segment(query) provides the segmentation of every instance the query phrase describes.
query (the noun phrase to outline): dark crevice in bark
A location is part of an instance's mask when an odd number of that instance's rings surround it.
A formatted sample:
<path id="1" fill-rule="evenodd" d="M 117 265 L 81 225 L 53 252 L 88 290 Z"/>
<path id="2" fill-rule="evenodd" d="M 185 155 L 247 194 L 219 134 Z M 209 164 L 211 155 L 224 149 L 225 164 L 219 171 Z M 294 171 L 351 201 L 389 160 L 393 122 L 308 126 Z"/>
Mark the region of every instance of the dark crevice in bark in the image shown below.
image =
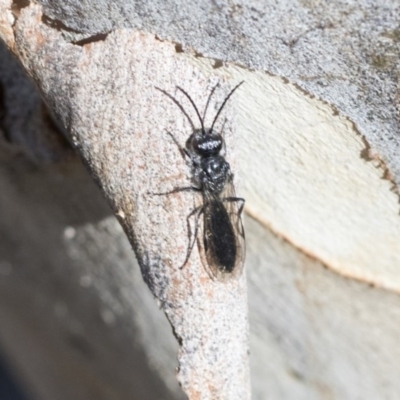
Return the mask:
<path id="1" fill-rule="evenodd" d="M 67 26 L 62 21 L 50 18 L 49 16 L 43 15 L 42 18 L 42 22 L 48 26 L 61 32 L 68 32 L 73 33 L 80 34 L 81 37 L 84 36 L 84 33 L 80 31 Z M 79 46 L 83 46 L 87 44 L 100 41 L 104 41 L 106 39 L 110 32 L 106 32 L 104 33 L 97 33 L 92 35 L 76 41 L 72 40 L 71 43 Z"/>
<path id="2" fill-rule="evenodd" d="M 18 18 L 20 14 L 22 9 L 28 6 L 29 6 L 30 2 L 29 0 L 15 0 L 12 2 L 11 9 L 11 10 L 15 18 Z"/>
<path id="3" fill-rule="evenodd" d="M 184 52 L 182 44 L 178 43 L 176 44 L 175 45 L 175 51 L 178 53 L 180 53 Z"/>
<path id="4" fill-rule="evenodd" d="M 48 26 L 59 31 L 63 31 L 77 33 L 82 33 L 79 31 L 69 27 L 62 22 L 62 21 L 50 18 L 50 17 L 43 14 L 42 18 L 42 22 Z"/>
<path id="5" fill-rule="evenodd" d="M 223 67 L 224 64 L 222 60 L 216 59 L 213 65 L 213 68 L 216 69 Z"/>
<path id="6" fill-rule="evenodd" d="M 83 46 L 87 44 L 100 41 L 104 41 L 106 39 L 110 32 L 106 32 L 108 33 L 99 33 L 83 39 L 81 40 L 76 41 L 72 41 L 72 43 L 76 45 Z"/>

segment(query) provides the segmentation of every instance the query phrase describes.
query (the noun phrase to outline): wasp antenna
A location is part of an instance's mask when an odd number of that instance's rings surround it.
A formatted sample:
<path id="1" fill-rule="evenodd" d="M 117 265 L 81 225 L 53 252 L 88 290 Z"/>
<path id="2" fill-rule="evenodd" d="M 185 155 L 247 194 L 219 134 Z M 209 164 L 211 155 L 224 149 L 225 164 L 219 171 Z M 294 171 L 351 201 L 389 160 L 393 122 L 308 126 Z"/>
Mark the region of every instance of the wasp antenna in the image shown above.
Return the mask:
<path id="1" fill-rule="evenodd" d="M 160 88 L 155 86 L 155 89 L 159 91 L 168 97 L 177 105 L 184 115 L 188 120 L 191 126 L 192 130 L 196 129 L 193 123 L 193 122 L 181 104 L 170 94 L 164 90 Z"/>
<path id="2" fill-rule="evenodd" d="M 211 134 L 213 130 L 213 128 L 221 112 L 226 104 L 228 100 L 231 96 L 236 90 L 240 86 L 245 82 L 243 81 L 242 81 L 232 89 L 223 102 L 216 115 L 209 131 L 210 135 Z"/>
<path id="3" fill-rule="evenodd" d="M 178 91 L 179 90 L 187 97 L 194 108 L 200 121 L 203 135 L 205 135 L 205 131 L 203 119 L 202 119 L 197 107 L 194 102 L 186 91 L 181 88 L 182 87 L 177 86 Z"/>
<path id="4" fill-rule="evenodd" d="M 203 114 L 203 121 L 205 121 L 205 118 L 206 114 L 209 104 L 214 92 L 219 85 L 219 81 L 213 88 L 210 93 L 208 97 L 207 101 Z"/>

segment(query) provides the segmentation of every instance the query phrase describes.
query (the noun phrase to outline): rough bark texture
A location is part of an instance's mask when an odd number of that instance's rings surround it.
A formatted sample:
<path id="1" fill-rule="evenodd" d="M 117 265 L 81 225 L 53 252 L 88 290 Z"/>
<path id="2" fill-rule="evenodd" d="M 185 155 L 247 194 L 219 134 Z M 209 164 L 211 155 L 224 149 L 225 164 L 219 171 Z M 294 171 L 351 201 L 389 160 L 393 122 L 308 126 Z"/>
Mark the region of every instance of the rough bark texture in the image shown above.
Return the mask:
<path id="1" fill-rule="evenodd" d="M 119 219 L 135 250 L 145 281 L 167 316 L 180 343 L 178 379 L 189 398 L 249 398 L 247 301 L 244 275 L 222 282 L 211 278 L 200 260 L 196 248 L 185 267 L 181 269 L 189 243 L 187 217 L 194 208 L 199 194 L 184 192 L 166 196 L 154 196 L 155 192 L 169 192 L 175 187 L 190 186 L 190 171 L 182 158 L 178 148 L 166 133 L 171 131 L 181 143 L 185 143 L 191 128 L 185 116 L 171 100 L 156 88 L 161 88 L 173 93 L 176 85 L 183 81 L 193 97 L 204 104 L 209 92 L 201 88 L 216 84 L 177 54 L 173 44 L 160 42 L 151 35 L 130 30 L 116 31 L 110 34 L 105 42 L 94 43 L 83 46 L 66 42 L 58 31 L 44 24 L 40 6 L 32 5 L 23 9 L 14 27 L 15 40 L 13 49 L 38 85 L 88 166 Z M 232 124 L 227 115 L 224 134 L 229 138 Z M 223 89 L 218 94 L 219 98 L 227 92 Z"/>
<path id="2" fill-rule="evenodd" d="M 1 315 L 4 326 L 0 333 L 5 350 L 38 397 L 53 399 L 56 392 L 66 398 L 175 398 L 183 396 L 173 384 L 173 338 L 153 304 L 129 260 L 129 245 L 68 148 L 54 120 L 60 121 L 118 217 L 136 251 L 144 277 L 181 340 L 179 379 L 189 398 L 242 399 L 249 397 L 246 361 L 246 291 L 243 279 L 225 284 L 210 280 L 196 250 L 186 268 L 179 270 L 187 244 L 186 217 L 198 200 L 190 192 L 157 198 L 148 194 L 189 183 L 188 169 L 166 131 L 172 131 L 183 145 L 192 128 L 177 107 L 154 86 L 173 93 L 177 84 L 187 89 L 201 108 L 213 83 L 222 81 L 216 104 L 236 81 L 246 81 L 235 97 L 236 120 L 228 108 L 226 130 L 229 160 L 240 176 L 240 193 L 246 198 L 249 290 L 252 388 L 254 399 L 362 399 L 394 398 L 399 391 L 399 355 L 398 324 L 400 308 L 400 227 L 398 185 L 400 181 L 398 104 L 399 6 L 393 1 L 381 6 L 372 1 L 316 2 L 311 1 L 189 2 L 64 1 L 10 2 L 1 0 L 0 35 L 37 84 L 55 119 L 32 90 L 22 96 L 17 84 L 2 73 L 0 125 L 5 139 L 2 145 L 1 196 L 2 241 L 1 264 Z"/>

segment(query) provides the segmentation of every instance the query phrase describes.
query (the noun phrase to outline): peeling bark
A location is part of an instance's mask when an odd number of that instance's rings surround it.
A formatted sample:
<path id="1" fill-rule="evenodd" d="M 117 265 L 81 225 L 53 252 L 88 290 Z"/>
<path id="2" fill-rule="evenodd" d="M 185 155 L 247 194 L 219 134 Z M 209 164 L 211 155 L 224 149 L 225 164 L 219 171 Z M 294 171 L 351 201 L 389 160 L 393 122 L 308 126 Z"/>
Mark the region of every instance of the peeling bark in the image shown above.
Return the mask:
<path id="1" fill-rule="evenodd" d="M 190 399 L 248 399 L 246 288 L 244 277 L 224 283 L 211 280 L 202 264 L 197 246 L 187 266 L 180 270 L 188 243 L 187 216 L 200 200 L 190 191 L 161 197 L 150 194 L 190 185 L 190 171 L 166 131 L 170 131 L 183 146 L 193 127 L 174 103 L 154 88 L 162 88 L 186 104 L 175 90 L 177 84 L 187 90 L 201 109 L 214 83 L 222 82 L 215 104 L 240 80 L 246 81 L 227 111 L 225 128 L 229 161 L 233 167 L 240 194 L 246 198 L 250 300 L 252 390 L 254 399 L 366 398 L 392 398 L 398 391 L 397 326 L 400 282 L 398 270 L 400 259 L 399 177 L 398 98 L 398 5 L 367 2 L 324 3 L 318 2 L 183 3 L 178 0 L 159 3 L 99 2 L 12 2 L 1 1 L 0 34 L 40 90 L 49 108 L 32 106 L 32 113 L 48 128 L 30 132 L 27 125 L 16 127 L 8 112 L 0 114 L 0 127 L 8 143 L 3 143 L 7 156 L 24 151 L 34 163 L 69 159 L 71 152 L 59 138 L 66 134 L 102 190 L 136 252 L 143 276 L 169 320 L 180 345 L 178 378 Z M 113 284 L 101 283 L 90 298 L 103 298 L 95 307 L 108 327 L 117 321 L 151 332 L 125 297 L 115 294 L 131 267 L 125 265 L 115 276 L 112 267 L 101 269 Z M 82 227 L 58 222 L 66 243 L 70 255 L 77 251 L 90 267 L 95 254 L 105 256 L 98 248 L 103 227 L 117 232 L 98 218 L 97 223 Z M 74 346 L 83 354 L 103 354 L 82 339 L 93 336 L 82 333 L 82 321 L 90 314 L 73 310 L 81 322 L 79 333 L 65 316 Z M 159 363 L 152 343 L 164 343 L 166 334 L 147 341 L 137 334 L 144 364 Z M 180 395 L 173 386 L 168 361 L 152 377 L 174 398 Z M 96 276 L 94 264 L 78 281 L 85 288 Z M 0 99 L 2 109 L 10 109 L 10 90 L 4 85 Z M 124 398 L 109 379 L 112 391 L 98 389 L 107 398 Z M 44 130 L 48 132 L 36 148 L 30 138 Z M 83 245 L 93 233 L 96 250 L 85 250 Z M 122 369 L 129 369 L 132 352 L 128 345 Z M 11 329 L 3 331 L 3 341 L 13 344 Z M 137 390 L 120 378 L 122 392 Z M 91 363 L 76 363 L 97 376 Z M 13 263 L 4 263 L 3 271 L 14 271 Z M 115 317 L 123 310 L 135 316 Z M 15 237 L 30 238 L 28 224 L 24 235 Z M 131 291 L 138 287 L 136 281 L 128 284 Z M 77 390 L 67 398 L 79 398 Z M 6 195 L 2 202 L 12 208 Z"/>
<path id="2" fill-rule="evenodd" d="M 150 35 L 129 31 L 114 31 L 103 41 L 74 44 L 66 42 L 55 27 L 44 23 L 40 7 L 32 5 L 21 11 L 15 27 L 15 52 L 67 130 L 74 147 L 78 149 L 119 219 L 134 248 L 145 280 L 167 316 L 180 343 L 178 379 L 189 398 L 249 398 L 249 383 L 247 353 L 247 302 L 244 276 L 222 283 L 212 280 L 203 266 L 195 249 L 185 268 L 180 270 L 188 239 L 186 219 L 193 207 L 193 195 L 185 193 L 162 197 L 150 193 L 190 184 L 188 168 L 181 159 L 178 150 L 165 133 L 171 130 L 183 144 L 191 130 L 175 105 L 154 89 L 160 86 L 170 91 L 177 85 L 185 85 L 195 98 L 205 98 L 209 94 L 200 89 L 215 83 L 175 54 L 174 45 L 160 42 Z M 229 138 L 232 126 L 229 120 L 225 125 L 225 132 Z"/>

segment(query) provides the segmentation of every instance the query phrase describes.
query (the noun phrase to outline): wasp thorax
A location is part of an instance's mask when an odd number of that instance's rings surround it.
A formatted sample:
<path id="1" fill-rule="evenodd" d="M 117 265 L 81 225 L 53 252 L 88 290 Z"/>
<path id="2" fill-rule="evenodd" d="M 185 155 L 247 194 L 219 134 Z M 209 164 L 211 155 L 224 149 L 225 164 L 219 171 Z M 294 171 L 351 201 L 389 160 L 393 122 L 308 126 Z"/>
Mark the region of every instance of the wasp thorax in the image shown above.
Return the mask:
<path id="1" fill-rule="evenodd" d="M 223 146 L 223 140 L 220 134 L 208 133 L 204 134 L 200 132 L 196 132 L 191 139 L 191 144 L 194 151 L 201 156 L 206 157 L 214 156 L 219 154 Z"/>
<path id="2" fill-rule="evenodd" d="M 207 189 L 216 194 L 220 193 L 224 188 L 229 177 L 230 172 L 230 168 L 228 162 L 221 156 L 216 156 L 214 157 L 208 157 L 203 159 L 201 164 L 202 172 L 202 183 Z"/>
<path id="3" fill-rule="evenodd" d="M 204 171 L 207 175 L 212 176 L 225 175 L 229 168 L 229 165 L 225 159 L 221 156 L 215 156 L 217 157 L 207 158 L 202 161 L 201 166 Z"/>

